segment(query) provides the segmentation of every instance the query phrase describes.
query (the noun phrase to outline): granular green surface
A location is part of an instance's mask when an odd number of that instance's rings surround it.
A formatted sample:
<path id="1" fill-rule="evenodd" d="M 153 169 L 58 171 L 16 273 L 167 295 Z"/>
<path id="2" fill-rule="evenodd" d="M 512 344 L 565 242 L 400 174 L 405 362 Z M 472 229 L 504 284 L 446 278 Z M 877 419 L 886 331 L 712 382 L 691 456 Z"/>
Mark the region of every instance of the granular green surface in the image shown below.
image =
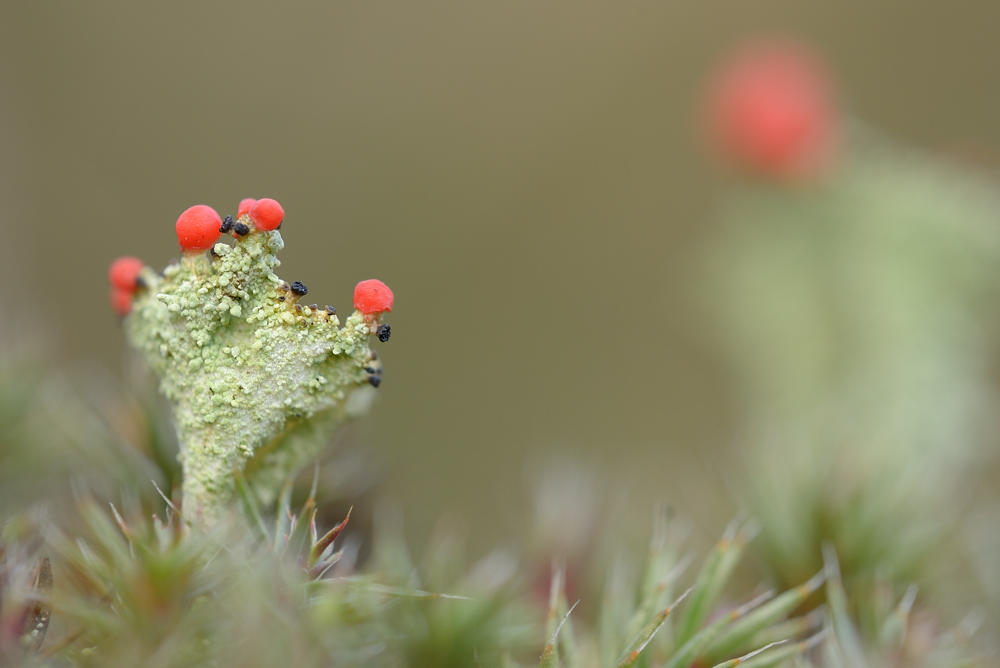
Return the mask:
<path id="1" fill-rule="evenodd" d="M 258 495 L 268 501 L 285 478 L 315 456 L 332 428 L 369 405 L 374 389 L 367 380 L 378 364 L 367 342 L 379 322 L 356 311 L 341 325 L 337 316 L 326 309 L 300 305 L 298 296 L 274 272 L 283 243 L 280 233 L 257 231 L 246 216 L 239 219 L 251 226 L 251 232 L 231 246 L 219 242 L 209 254 L 187 255 L 158 275 L 146 268 L 141 276 L 147 287 L 139 292 L 126 322 L 127 336 L 161 380 L 161 389 L 174 405 L 184 471 L 184 503 L 189 513 L 196 513 L 213 522 L 234 494 L 234 469 L 244 470 Z"/>

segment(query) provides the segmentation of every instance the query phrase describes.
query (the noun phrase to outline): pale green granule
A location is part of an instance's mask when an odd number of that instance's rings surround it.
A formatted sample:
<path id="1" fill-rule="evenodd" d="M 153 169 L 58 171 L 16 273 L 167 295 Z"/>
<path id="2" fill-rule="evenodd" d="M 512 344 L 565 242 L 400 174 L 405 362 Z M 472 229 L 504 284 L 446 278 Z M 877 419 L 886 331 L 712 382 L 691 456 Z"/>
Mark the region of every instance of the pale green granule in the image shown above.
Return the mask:
<path id="1" fill-rule="evenodd" d="M 126 320 L 127 336 L 161 380 L 161 388 L 174 407 L 184 473 L 183 492 L 185 513 L 212 523 L 228 508 L 235 492 L 234 469 L 242 472 L 263 501 L 271 500 L 284 480 L 318 454 L 330 432 L 347 418 L 367 408 L 375 391 L 368 380 L 378 362 L 367 344 L 379 321 L 355 311 L 341 327 L 336 315 L 297 304 L 299 296 L 272 271 L 280 264 L 275 255 L 284 246 L 279 231 L 257 231 L 253 230 L 233 246 L 217 243 L 210 257 L 205 254 L 188 255 L 158 276 L 147 268 L 141 276 L 147 287 L 138 295 Z"/>

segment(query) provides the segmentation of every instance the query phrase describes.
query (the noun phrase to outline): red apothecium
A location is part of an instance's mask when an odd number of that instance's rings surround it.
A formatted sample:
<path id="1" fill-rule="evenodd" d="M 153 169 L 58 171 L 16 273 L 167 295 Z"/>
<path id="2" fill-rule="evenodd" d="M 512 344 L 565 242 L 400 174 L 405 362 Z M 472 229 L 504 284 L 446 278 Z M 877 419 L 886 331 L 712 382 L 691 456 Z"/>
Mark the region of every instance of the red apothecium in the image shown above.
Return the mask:
<path id="1" fill-rule="evenodd" d="M 258 229 L 266 231 L 271 231 L 278 228 L 283 221 L 284 211 L 280 204 L 275 200 L 268 198 L 262 198 L 255 203 L 250 209 L 249 214 L 250 218 Z"/>
<path id="2" fill-rule="evenodd" d="M 740 166 L 784 178 L 809 178 L 823 171 L 833 154 L 836 129 L 836 112 L 830 77 L 818 58 L 803 46 L 792 42 L 773 40 L 752 42 L 739 49 L 720 69 L 709 88 L 707 118 L 710 139 L 723 158 Z"/>
<path id="3" fill-rule="evenodd" d="M 212 247 L 221 235 L 220 229 L 222 221 L 219 215 L 213 208 L 206 205 L 195 205 L 184 211 L 177 220 L 175 228 L 180 246 L 186 251 L 193 251 L 206 250 Z"/>
<path id="4" fill-rule="evenodd" d="M 354 292 L 354 307 L 365 315 L 369 316 L 387 311 L 391 311 L 394 297 L 392 291 L 382 282 L 376 279 L 370 279 L 358 283 Z"/>

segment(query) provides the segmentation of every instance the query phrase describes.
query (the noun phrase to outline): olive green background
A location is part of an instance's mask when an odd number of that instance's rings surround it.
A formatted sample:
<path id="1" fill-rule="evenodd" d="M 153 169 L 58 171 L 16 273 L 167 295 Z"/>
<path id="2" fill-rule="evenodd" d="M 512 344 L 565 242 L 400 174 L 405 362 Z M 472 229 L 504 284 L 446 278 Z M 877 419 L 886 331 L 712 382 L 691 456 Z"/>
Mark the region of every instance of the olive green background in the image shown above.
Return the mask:
<path id="1" fill-rule="evenodd" d="M 722 448 L 732 440 L 734 400 L 726 370 L 688 299 L 693 278 L 674 269 L 710 223 L 722 182 L 704 156 L 697 128 L 699 97 L 707 72 L 732 45 L 759 32 L 796 36 L 815 45 L 838 75 L 845 108 L 908 143 L 990 160 L 1000 144 L 1000 4 L 990 2 L 861 1 L 444 2 L 18 2 L 0 0 L 0 235 L 3 320 L 46 333 L 53 358 L 68 365 L 89 358 L 119 370 L 123 356 L 123 335 L 107 304 L 106 267 L 115 256 L 135 253 L 157 268 L 177 254 L 173 222 L 188 205 L 204 203 L 231 214 L 242 197 L 274 196 L 286 207 L 281 277 L 307 283 L 310 301 L 347 310 L 357 280 L 379 277 L 396 291 L 392 341 L 379 347 L 387 369 L 380 406 L 342 439 L 341 447 L 364 449 L 382 467 L 381 491 L 404 504 L 411 526 L 421 527 L 443 512 L 470 518 L 478 539 L 493 542 L 517 524 L 525 471 L 555 452 L 574 454 L 630 493 L 642 518 L 654 497 L 669 498 L 689 514 L 705 513 L 704 486 L 726 484 Z"/>

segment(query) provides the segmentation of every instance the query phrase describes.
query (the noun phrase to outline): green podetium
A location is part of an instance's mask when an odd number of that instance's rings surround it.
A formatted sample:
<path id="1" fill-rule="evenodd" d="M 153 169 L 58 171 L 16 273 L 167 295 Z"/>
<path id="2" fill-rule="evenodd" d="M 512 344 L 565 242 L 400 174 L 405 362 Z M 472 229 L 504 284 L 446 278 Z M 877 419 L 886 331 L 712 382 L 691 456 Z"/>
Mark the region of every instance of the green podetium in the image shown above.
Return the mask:
<path id="1" fill-rule="evenodd" d="M 237 476 L 243 477 L 262 502 L 273 500 L 283 481 L 317 455 L 331 432 L 344 421 L 366 410 L 380 381 L 380 364 L 368 345 L 371 334 L 388 339 L 388 325 L 379 323 L 382 313 L 392 309 L 392 292 L 379 281 L 364 281 L 355 293 L 355 311 L 341 324 L 333 309 L 298 304 L 307 289 L 300 283 L 287 284 L 274 273 L 283 244 L 280 232 L 256 226 L 251 213 L 242 213 L 235 222 L 230 218 L 212 230 L 235 231 L 236 244 L 215 243 L 210 254 L 188 247 L 179 263 L 171 264 L 159 275 L 144 267 L 125 324 L 127 337 L 159 379 L 161 390 L 173 405 L 184 474 L 183 501 L 186 514 L 210 525 L 223 516 L 234 497 Z M 184 247 L 184 236 L 187 211 L 178 222 L 178 236 Z M 215 211 L 194 222 L 207 229 Z M 220 236 L 213 231 L 209 235 L 209 245 Z"/>

